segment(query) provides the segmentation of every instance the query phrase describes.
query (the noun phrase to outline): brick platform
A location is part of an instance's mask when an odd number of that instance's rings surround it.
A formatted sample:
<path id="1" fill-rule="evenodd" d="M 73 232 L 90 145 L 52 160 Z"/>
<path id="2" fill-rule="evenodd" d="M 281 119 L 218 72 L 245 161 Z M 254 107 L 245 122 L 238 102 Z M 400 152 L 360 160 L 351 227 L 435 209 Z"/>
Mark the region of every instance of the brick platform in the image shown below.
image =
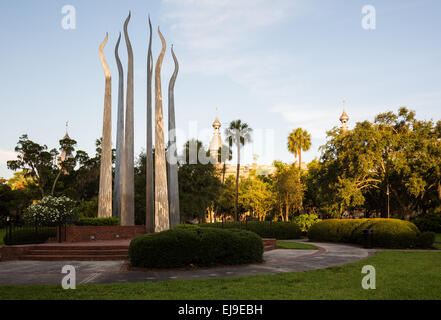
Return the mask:
<path id="1" fill-rule="evenodd" d="M 262 240 L 264 247 L 264 251 L 267 251 L 277 249 L 276 239 L 268 238 L 263 238 Z"/>
<path id="2" fill-rule="evenodd" d="M 12 260 L 33 260 L 56 261 L 95 261 L 118 260 L 128 260 L 128 250 L 131 240 L 112 240 L 110 241 L 79 242 L 73 243 L 49 243 L 34 245 L 8 246 L 0 248 L 3 261 Z"/>
<path id="3" fill-rule="evenodd" d="M 92 241 L 109 240 L 132 239 L 136 237 L 145 233 L 145 226 L 141 225 L 142 226 L 66 226 L 66 242 L 83 242 Z"/>

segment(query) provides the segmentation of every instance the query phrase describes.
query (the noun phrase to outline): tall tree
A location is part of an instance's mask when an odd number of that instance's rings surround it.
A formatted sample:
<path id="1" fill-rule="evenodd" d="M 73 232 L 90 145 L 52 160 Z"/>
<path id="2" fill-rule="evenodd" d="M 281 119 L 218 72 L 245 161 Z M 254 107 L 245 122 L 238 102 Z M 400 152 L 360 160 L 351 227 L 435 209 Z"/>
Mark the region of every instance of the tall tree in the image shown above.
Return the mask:
<path id="1" fill-rule="evenodd" d="M 303 128 L 297 128 L 290 133 L 288 137 L 288 150 L 292 153 L 294 154 L 295 158 L 299 157 L 299 169 L 301 169 L 302 158 L 301 155 L 302 149 L 303 151 L 307 151 L 310 149 L 311 145 L 311 136 L 307 131 L 302 129 Z"/>
<path id="2" fill-rule="evenodd" d="M 230 144 L 235 144 L 237 149 L 237 162 L 236 183 L 235 206 L 235 220 L 238 221 L 238 193 L 239 187 L 240 165 L 240 150 L 242 146 L 251 141 L 251 136 L 252 130 L 247 123 L 242 122 L 239 118 L 239 120 L 235 120 L 230 123 L 229 127 L 225 129 L 225 134 Z"/>
<path id="3" fill-rule="evenodd" d="M 51 180 L 52 182 L 53 173 L 55 169 L 56 158 L 58 153 L 56 149 L 48 150 L 48 147 L 29 140 L 28 135 L 25 134 L 20 137 L 16 147 L 15 148 L 15 152 L 17 152 L 17 160 L 7 161 L 7 167 L 11 170 L 15 171 L 20 170 L 24 171 L 25 178 L 31 178 L 34 182 L 38 189 L 42 198 L 44 197 Z"/>
<path id="4" fill-rule="evenodd" d="M 76 159 L 73 155 L 74 148 L 77 142 L 75 140 L 71 139 L 67 135 L 59 141 L 60 145 L 60 151 L 66 155 L 64 159 L 59 158 L 58 164 L 59 168 L 58 173 L 52 185 L 51 191 L 51 195 L 54 195 L 55 188 L 58 181 L 62 173 L 67 174 L 72 172 L 76 165 Z"/>
<path id="5" fill-rule="evenodd" d="M 277 200 L 278 198 L 280 215 L 284 221 L 289 221 L 289 217 L 292 211 L 299 211 L 302 209 L 304 188 L 299 178 L 300 174 L 300 170 L 294 164 L 288 165 L 275 160 L 274 165 L 277 170 L 274 176 L 274 187 Z M 284 215 L 283 213 L 283 209 L 285 209 Z"/>
<path id="6" fill-rule="evenodd" d="M 223 162 L 222 175 L 222 184 L 226 183 L 225 182 L 226 166 L 226 162 L 232 160 L 232 146 L 231 144 L 232 142 L 230 138 L 228 146 L 226 145 L 225 144 L 220 147 L 217 154 L 218 155 L 218 159 L 217 159 L 219 163 Z"/>
<path id="7" fill-rule="evenodd" d="M 216 174 L 216 168 L 211 162 L 200 161 L 199 156 L 196 163 L 189 163 L 190 153 L 196 150 L 198 155 L 203 154 L 209 155 L 209 151 L 205 149 L 200 141 L 194 140 L 190 140 L 185 143 L 183 153 L 186 160 L 184 164 L 179 167 L 179 192 L 181 217 L 188 220 L 197 219 L 202 221 L 208 209 L 213 206 L 220 193 L 221 184 L 219 178 Z"/>

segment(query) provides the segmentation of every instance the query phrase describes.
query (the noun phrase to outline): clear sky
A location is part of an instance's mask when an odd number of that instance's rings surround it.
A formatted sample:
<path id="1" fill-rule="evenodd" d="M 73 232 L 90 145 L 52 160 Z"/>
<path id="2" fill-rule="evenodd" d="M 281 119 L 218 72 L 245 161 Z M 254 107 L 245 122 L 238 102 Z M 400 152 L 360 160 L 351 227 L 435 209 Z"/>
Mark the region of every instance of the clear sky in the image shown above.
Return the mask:
<path id="1" fill-rule="evenodd" d="M 437 0 L 326 0 L 139 0 L 121 1 L 99 0 L 88 1 L 78 0 L 1 0 L 0 9 L 0 176 L 9 177 L 13 174 L 6 169 L 6 161 L 14 158 L 13 150 L 20 135 L 26 133 L 33 140 L 53 149 L 64 134 L 66 120 L 70 122 L 69 135 L 78 142 L 78 148 L 94 154 L 94 140 L 101 136 L 104 92 L 104 77 L 98 54 L 98 48 L 107 31 L 110 39 L 104 51 L 113 76 L 113 141 L 115 145 L 117 85 L 117 71 L 113 52 L 115 43 L 129 10 L 133 12 L 129 30 L 135 57 L 135 150 L 137 155 L 145 147 L 146 123 L 146 58 L 148 42 L 147 14 L 150 14 L 154 28 L 160 26 L 168 45 L 162 74 L 165 116 L 167 107 L 167 87 L 174 66 L 169 49 L 172 42 L 181 65 L 175 89 L 177 127 L 183 133 L 177 138 L 180 144 L 197 135 L 207 145 L 212 133 L 211 126 L 218 106 L 222 130 L 232 120 L 240 118 L 256 130 L 255 141 L 262 141 L 259 137 L 266 136 L 265 145 L 250 148 L 243 163 L 251 163 L 253 152 L 261 155 L 258 162 L 270 164 L 275 158 L 291 163 L 294 157 L 286 150 L 287 134 L 299 125 L 312 134 L 312 149 L 304 154 L 304 160 L 309 161 L 320 155 L 318 149 L 325 141 L 326 131 L 339 124 L 338 119 L 342 111 L 342 99 L 346 97 L 350 128 L 358 121 L 372 119 L 377 113 L 406 106 L 416 111 L 419 118 L 441 120 L 441 2 Z M 361 27 L 362 9 L 367 4 L 376 8 L 376 30 L 366 30 Z M 61 23 L 63 16 L 61 10 L 65 4 L 76 8 L 76 30 L 63 30 Z M 155 31 L 153 47 L 154 62 L 160 51 L 160 39 Z M 123 40 L 120 51 L 125 71 L 127 65 L 125 44 Z"/>

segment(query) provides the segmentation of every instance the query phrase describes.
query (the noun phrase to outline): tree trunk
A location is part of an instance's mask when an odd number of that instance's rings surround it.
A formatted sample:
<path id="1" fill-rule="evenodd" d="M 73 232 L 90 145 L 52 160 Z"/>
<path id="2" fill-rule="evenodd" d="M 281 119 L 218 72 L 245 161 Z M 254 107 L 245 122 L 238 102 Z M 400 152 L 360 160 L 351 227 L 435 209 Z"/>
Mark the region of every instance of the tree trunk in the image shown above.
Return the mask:
<path id="1" fill-rule="evenodd" d="M 226 162 L 224 162 L 223 167 L 222 182 L 223 185 L 225 181 L 226 166 Z"/>
<path id="2" fill-rule="evenodd" d="M 301 165 L 302 161 L 301 154 L 301 150 L 299 147 L 299 170 L 301 170 Z"/>
<path id="3" fill-rule="evenodd" d="M 51 191 L 51 196 L 55 195 L 54 194 L 55 187 L 58 180 L 61 174 L 62 169 L 60 167 L 60 169 L 54 181 Z"/>

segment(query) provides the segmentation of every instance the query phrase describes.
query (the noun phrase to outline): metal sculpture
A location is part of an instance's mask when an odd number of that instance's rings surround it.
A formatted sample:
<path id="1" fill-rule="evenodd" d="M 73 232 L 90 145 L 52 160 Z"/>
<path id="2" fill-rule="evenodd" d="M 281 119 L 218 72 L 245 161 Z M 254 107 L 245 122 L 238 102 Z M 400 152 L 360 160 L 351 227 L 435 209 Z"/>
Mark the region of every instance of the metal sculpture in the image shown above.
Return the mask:
<path id="1" fill-rule="evenodd" d="M 105 87 L 104 104 L 103 123 L 102 140 L 101 149 L 102 147 L 100 166 L 99 197 L 98 208 L 98 217 L 112 217 L 112 152 L 111 129 L 111 75 L 109 67 L 104 57 L 103 51 L 108 39 L 108 35 L 106 32 L 106 36 L 99 48 L 99 54 L 105 77 Z"/>
<path id="2" fill-rule="evenodd" d="M 127 29 L 131 16 L 130 12 L 124 24 L 124 33 L 128 55 L 127 84 L 126 104 L 125 125 L 124 154 L 124 164 L 122 190 L 122 202 L 121 225 L 126 226 L 134 225 L 134 88 L 133 79 L 134 75 L 133 66 L 133 52 Z"/>
<path id="3" fill-rule="evenodd" d="M 168 124 L 169 135 L 168 148 L 169 157 L 168 158 L 168 193 L 169 205 L 170 227 L 172 228 L 180 223 L 179 193 L 178 176 L 177 150 L 176 141 L 175 107 L 174 104 L 174 88 L 179 69 L 179 65 L 172 46 L 171 51 L 175 65 L 175 69 L 169 83 L 168 98 L 169 107 L 168 112 L 169 119 Z"/>
<path id="4" fill-rule="evenodd" d="M 167 185 L 166 162 L 164 139 L 164 128 L 163 117 L 162 100 L 161 77 L 161 69 L 166 47 L 166 42 L 158 26 L 158 33 L 161 39 L 162 45 L 162 49 L 156 63 L 155 72 L 155 232 L 159 232 L 170 228 L 169 217 L 168 194 Z"/>
<path id="5" fill-rule="evenodd" d="M 115 48 L 115 56 L 119 75 L 118 94 L 117 124 L 116 148 L 115 171 L 114 191 L 113 206 L 113 216 L 117 218 L 121 218 L 121 204 L 122 182 L 122 177 L 124 161 L 124 92 L 124 79 L 123 68 L 118 54 L 119 46 L 121 38 L 121 34 L 120 32 Z"/>
<path id="6" fill-rule="evenodd" d="M 153 141 L 152 122 L 152 75 L 153 69 L 152 46 L 152 26 L 149 16 L 149 25 L 150 35 L 147 59 L 147 120 L 146 165 L 146 233 L 153 233 L 155 230 L 155 208 L 154 204 L 155 198 L 154 193 L 153 160 L 152 139 Z"/>

